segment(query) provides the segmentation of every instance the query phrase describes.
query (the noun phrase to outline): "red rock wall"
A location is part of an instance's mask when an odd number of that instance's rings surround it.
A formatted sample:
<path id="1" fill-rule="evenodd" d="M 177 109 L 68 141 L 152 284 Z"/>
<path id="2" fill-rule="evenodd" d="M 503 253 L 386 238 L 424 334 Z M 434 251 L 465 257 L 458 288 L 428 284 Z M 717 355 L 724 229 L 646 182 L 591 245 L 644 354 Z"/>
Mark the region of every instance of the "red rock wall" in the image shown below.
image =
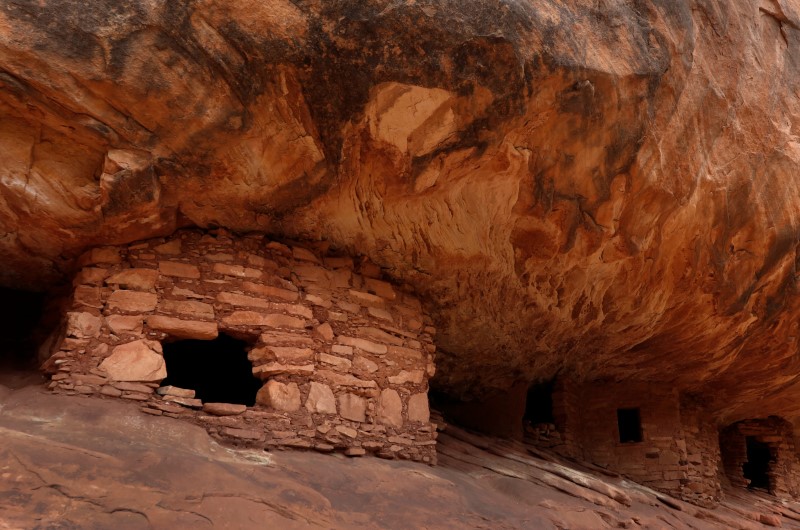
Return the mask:
<path id="1" fill-rule="evenodd" d="M 184 230 L 167 239 L 158 239 L 125 247 L 95 248 L 82 258 L 83 268 L 75 279 L 71 310 L 65 315 L 65 334 L 44 366 L 52 375 L 51 388 L 59 392 L 120 397 L 140 401 L 145 413 L 190 418 L 206 426 L 213 435 L 262 447 L 289 446 L 331 451 L 340 450 L 352 455 L 368 453 L 435 463 L 435 429 L 429 421 L 428 378 L 433 375 L 434 329 L 415 298 L 376 278 L 381 271 L 369 263 L 361 266 L 356 274 L 352 258 L 320 257 L 306 248 L 285 246 L 258 236 L 237 237 Z M 178 339 L 214 339 L 220 332 L 252 341 L 248 356 L 253 364 L 253 373 L 264 381 L 254 407 L 201 404 L 188 393 L 156 389 L 167 374 L 160 343 Z"/>

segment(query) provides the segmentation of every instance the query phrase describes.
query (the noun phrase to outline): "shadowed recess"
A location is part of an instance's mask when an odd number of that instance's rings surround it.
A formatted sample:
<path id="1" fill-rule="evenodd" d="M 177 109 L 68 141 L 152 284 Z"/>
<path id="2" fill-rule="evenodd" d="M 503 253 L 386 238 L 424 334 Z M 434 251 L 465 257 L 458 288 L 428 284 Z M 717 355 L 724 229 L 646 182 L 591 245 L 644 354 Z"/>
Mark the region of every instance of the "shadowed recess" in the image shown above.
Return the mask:
<path id="1" fill-rule="evenodd" d="M 2 302 L 0 312 L 0 365 L 10 368 L 17 369 L 31 367 L 35 362 L 38 343 L 35 337 L 36 332 L 42 316 L 45 298 L 43 293 L 30 292 L 10 289 L 0 289 L 0 298 Z"/>
<path id="2" fill-rule="evenodd" d="M 195 390 L 197 398 L 206 403 L 213 402 L 241 404 L 251 406 L 255 404 L 256 395 L 262 383 L 252 375 L 252 366 L 247 357 L 248 343 L 222 334 L 218 338 L 210 341 L 198 340 L 185 340 L 162 344 L 168 376 L 161 384 Z"/>

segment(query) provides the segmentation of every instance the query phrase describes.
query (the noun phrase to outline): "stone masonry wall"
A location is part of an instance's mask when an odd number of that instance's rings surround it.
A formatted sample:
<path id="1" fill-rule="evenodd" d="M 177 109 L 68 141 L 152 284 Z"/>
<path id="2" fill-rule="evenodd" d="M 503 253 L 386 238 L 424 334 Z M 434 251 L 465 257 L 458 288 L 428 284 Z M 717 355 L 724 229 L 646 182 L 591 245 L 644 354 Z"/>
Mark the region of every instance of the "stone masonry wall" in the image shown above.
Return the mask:
<path id="1" fill-rule="evenodd" d="M 681 493 L 681 498 L 698 505 L 707 506 L 712 506 L 722 499 L 721 476 L 721 461 L 719 439 L 719 432 L 713 419 L 706 414 L 700 404 L 688 398 L 681 402 L 681 416 L 687 451 L 687 481 Z"/>
<path id="2" fill-rule="evenodd" d="M 557 378 L 554 383 L 552 393 L 552 404 L 553 424 L 526 425 L 525 432 L 526 440 L 540 447 L 548 449 L 569 458 L 581 458 L 581 449 L 578 442 L 577 435 L 580 431 L 581 415 L 579 397 L 576 391 L 579 387 L 570 378 Z"/>
<path id="3" fill-rule="evenodd" d="M 687 449 L 682 426 L 677 393 L 671 389 L 659 389 L 647 384 L 629 383 L 608 383 L 598 382 L 585 385 L 582 390 L 581 430 L 578 437 L 586 460 L 628 476 L 633 481 L 679 497 L 687 481 Z M 639 408 L 642 432 L 642 442 L 621 443 L 618 430 L 617 411 L 621 408 Z"/>
<path id="4" fill-rule="evenodd" d="M 768 418 L 748 420 L 738 422 L 722 430 L 718 441 L 722 451 L 722 461 L 725 474 L 733 487 L 748 487 L 749 481 L 744 478 L 743 467 L 748 458 L 747 454 L 746 437 L 751 436 L 769 446 L 775 460 L 770 465 L 768 474 L 770 481 L 770 492 L 779 498 L 796 498 L 800 492 L 800 468 L 794 442 L 792 424 L 781 418 L 772 416 Z"/>
<path id="5" fill-rule="evenodd" d="M 205 426 L 214 436 L 257 447 L 295 447 L 412 459 L 434 464 L 436 430 L 429 420 L 428 379 L 434 372 L 433 326 L 416 299 L 379 279 L 380 270 L 368 262 L 355 267 L 351 258 L 325 257 L 300 246 L 289 247 L 257 235 L 236 237 L 219 230 L 214 234 L 190 230 L 169 237 L 121 247 L 96 248 L 82 257 L 83 268 L 75 278 L 73 298 L 61 337 L 44 368 L 53 376 L 49 388 L 63 393 L 118 397 L 141 402 L 142 410 L 150 414 L 189 418 Z M 181 339 L 213 340 L 221 332 L 251 341 L 252 372 L 264 381 L 255 406 L 200 403 L 191 391 L 159 387 L 166 374 L 161 343 Z"/>

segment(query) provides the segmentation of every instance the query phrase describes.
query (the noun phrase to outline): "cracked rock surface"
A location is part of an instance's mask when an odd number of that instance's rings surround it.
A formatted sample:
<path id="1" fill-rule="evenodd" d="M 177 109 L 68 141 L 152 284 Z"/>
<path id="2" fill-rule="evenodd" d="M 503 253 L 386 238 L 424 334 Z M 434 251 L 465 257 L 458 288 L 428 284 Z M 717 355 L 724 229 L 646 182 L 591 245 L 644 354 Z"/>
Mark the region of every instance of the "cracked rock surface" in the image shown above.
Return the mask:
<path id="1" fill-rule="evenodd" d="M 609 475 L 544 459 L 537 450 L 532 456 L 523 444 L 480 437 L 448 425 L 439 438 L 440 466 L 434 467 L 405 462 L 293 452 L 270 453 L 220 447 L 200 427 L 140 413 L 134 403 L 52 395 L 33 385 L 13 391 L 0 387 L 0 528 L 49 529 L 234 528 L 238 529 L 353 528 L 519 529 L 684 528 L 764 529 L 762 523 L 800 529 L 800 505 L 783 503 L 765 495 L 730 492 L 729 498 L 715 510 L 705 510 Z"/>
<path id="2" fill-rule="evenodd" d="M 719 422 L 772 414 L 800 418 L 797 270 L 800 142 L 800 2 L 796 0 L 629 0 L 516 2 L 500 0 L 341 1 L 109 0 L 15 0 L 0 11 L 0 285 L 37 289 L 68 277 L 76 256 L 87 247 L 166 234 L 184 225 L 266 231 L 278 236 L 327 240 L 345 252 L 367 255 L 424 298 L 440 329 L 437 387 L 455 396 L 472 397 L 561 371 L 579 378 L 647 379 L 703 396 Z"/>

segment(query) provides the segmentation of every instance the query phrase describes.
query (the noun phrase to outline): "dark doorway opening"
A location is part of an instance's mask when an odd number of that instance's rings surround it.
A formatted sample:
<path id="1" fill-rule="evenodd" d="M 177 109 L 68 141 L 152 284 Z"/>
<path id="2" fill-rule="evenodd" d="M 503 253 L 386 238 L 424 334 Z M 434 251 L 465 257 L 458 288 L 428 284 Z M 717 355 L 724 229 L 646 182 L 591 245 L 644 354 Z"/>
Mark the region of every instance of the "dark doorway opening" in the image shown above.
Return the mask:
<path id="1" fill-rule="evenodd" d="M 618 409 L 617 413 L 619 437 L 620 443 L 633 443 L 642 441 L 642 433 L 640 411 L 638 408 L 630 408 L 626 409 Z"/>
<path id="2" fill-rule="evenodd" d="M 553 398 L 554 380 L 538 383 L 530 386 L 527 392 L 525 411 L 523 417 L 523 421 L 531 425 L 546 424 L 554 424 L 553 403 Z"/>
<path id="3" fill-rule="evenodd" d="M 161 384 L 196 390 L 196 397 L 204 402 L 215 402 L 239 404 L 253 406 L 258 391 L 262 385 L 261 381 L 252 375 L 252 366 L 247 357 L 248 343 L 221 333 L 218 338 L 213 340 L 184 340 L 162 344 L 168 376 Z"/>
<path id="4" fill-rule="evenodd" d="M 39 328 L 44 308 L 46 294 L 8 289 L 0 289 L 0 365 L 6 369 L 22 370 L 36 367 L 37 359 L 37 350 L 42 339 L 39 335 Z"/>
<path id="5" fill-rule="evenodd" d="M 750 481 L 748 487 L 750 489 L 762 489 L 770 492 L 770 483 L 769 474 L 770 464 L 773 459 L 771 450 L 768 444 L 760 441 L 755 436 L 746 436 L 747 461 L 743 465 L 743 471 L 744 477 Z"/>

